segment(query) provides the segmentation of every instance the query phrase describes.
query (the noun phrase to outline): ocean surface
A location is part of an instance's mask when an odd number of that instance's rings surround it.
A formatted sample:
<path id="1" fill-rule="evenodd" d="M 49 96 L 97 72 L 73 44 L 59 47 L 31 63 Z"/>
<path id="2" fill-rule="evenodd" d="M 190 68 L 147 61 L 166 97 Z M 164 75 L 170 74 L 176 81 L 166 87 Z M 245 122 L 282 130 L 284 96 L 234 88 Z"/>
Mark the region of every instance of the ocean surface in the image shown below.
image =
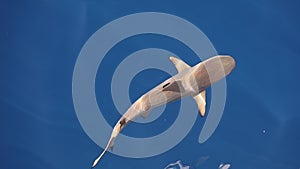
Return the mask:
<path id="1" fill-rule="evenodd" d="M 236 59 L 236 67 L 227 78 L 227 93 L 225 109 L 221 120 L 214 134 L 203 144 L 198 143 L 199 133 L 207 116 L 202 119 L 199 115 L 189 134 L 178 144 L 170 150 L 156 156 L 145 158 L 129 158 L 116 155 L 109 152 L 105 155 L 96 168 L 115 169 L 162 169 L 180 160 L 183 167 L 194 169 L 215 169 L 227 166 L 234 169 L 300 169 L 300 113 L 299 109 L 300 63 L 300 42 L 299 1 L 248 0 L 242 1 L 198 1 L 166 0 L 162 1 L 106 0 L 101 1 L 91 0 L 38 0 L 16 1 L 0 0 L 0 7 L 0 121 L 0 169 L 88 169 L 102 150 L 84 131 L 77 118 L 72 97 L 72 81 L 74 67 L 78 56 L 85 42 L 99 29 L 106 24 L 118 18 L 131 14 L 143 12 L 160 12 L 175 15 L 192 23 L 207 36 L 219 54 L 228 54 Z M 188 47 L 175 39 L 155 34 L 142 34 L 125 39 L 113 47 L 107 54 L 100 65 L 95 81 L 95 92 L 99 106 L 110 125 L 114 125 L 120 116 L 114 105 L 110 91 L 113 72 L 119 63 L 131 53 L 147 48 L 158 48 L 168 50 L 192 66 L 201 61 Z M 143 125 L 136 123 L 129 124 L 123 133 L 133 137 L 144 137 L 153 136 L 169 128 L 176 118 L 179 102 L 174 102 L 167 106 L 161 117 L 151 123 Z M 131 81 L 128 95 L 132 102 L 153 87 L 171 76 L 159 69 L 148 69 L 138 73 Z M 210 100 L 210 87 L 207 100 Z M 114 150 L 118 149 L 118 140 Z M 98 45 L 105 45 L 105 40 Z"/>

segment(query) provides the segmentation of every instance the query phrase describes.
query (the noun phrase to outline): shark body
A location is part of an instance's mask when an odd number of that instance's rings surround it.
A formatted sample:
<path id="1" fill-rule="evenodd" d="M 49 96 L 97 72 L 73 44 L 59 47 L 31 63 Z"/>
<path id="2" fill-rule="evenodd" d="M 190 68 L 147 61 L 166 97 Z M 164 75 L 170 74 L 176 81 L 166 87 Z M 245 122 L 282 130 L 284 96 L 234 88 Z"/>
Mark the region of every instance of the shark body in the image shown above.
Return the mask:
<path id="1" fill-rule="evenodd" d="M 178 74 L 166 80 L 159 85 L 154 88 L 143 95 L 137 100 L 133 103 L 127 111 L 120 119 L 116 124 L 113 129 L 111 136 L 108 143 L 106 147 L 96 160 L 93 162 L 92 168 L 96 166 L 99 161 L 103 156 L 108 149 L 109 148 L 113 149 L 115 139 L 121 131 L 127 124 L 138 116 L 147 117 L 153 108 L 160 106 L 187 96 L 192 96 L 196 102 L 201 116 L 203 117 L 205 114 L 205 108 L 206 104 L 205 97 L 205 89 L 214 83 L 225 77 L 234 69 L 235 65 L 235 60 L 230 56 L 218 55 L 199 63 L 192 67 L 187 64 L 183 61 L 177 58 L 173 57 L 168 58 L 173 63 L 178 71 Z"/>

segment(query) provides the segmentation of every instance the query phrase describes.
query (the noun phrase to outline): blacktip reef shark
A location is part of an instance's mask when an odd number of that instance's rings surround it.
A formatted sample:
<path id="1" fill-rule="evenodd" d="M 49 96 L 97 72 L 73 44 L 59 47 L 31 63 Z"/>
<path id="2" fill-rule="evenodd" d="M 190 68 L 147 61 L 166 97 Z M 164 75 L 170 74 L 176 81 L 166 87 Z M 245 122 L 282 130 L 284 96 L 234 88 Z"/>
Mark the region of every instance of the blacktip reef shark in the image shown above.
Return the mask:
<path id="1" fill-rule="evenodd" d="M 177 58 L 171 56 L 169 59 L 175 66 L 178 72 L 176 75 L 166 80 L 148 92 L 143 95 L 132 104 L 124 115 L 122 116 L 113 129 L 111 136 L 106 147 L 96 160 L 95 160 L 91 168 L 95 167 L 104 154 L 109 148 L 113 149 L 115 139 L 121 131 L 127 124 L 138 116 L 145 118 L 149 115 L 150 111 L 154 108 L 171 102 L 177 100 L 186 96 L 192 96 L 197 103 L 200 114 L 202 117 L 205 115 L 206 105 L 206 93 L 205 89 L 214 83 L 225 77 L 234 69 L 235 65 L 235 60 L 230 56 L 222 55 L 218 55 L 199 63 L 192 67 L 187 64 L 183 61 Z"/>

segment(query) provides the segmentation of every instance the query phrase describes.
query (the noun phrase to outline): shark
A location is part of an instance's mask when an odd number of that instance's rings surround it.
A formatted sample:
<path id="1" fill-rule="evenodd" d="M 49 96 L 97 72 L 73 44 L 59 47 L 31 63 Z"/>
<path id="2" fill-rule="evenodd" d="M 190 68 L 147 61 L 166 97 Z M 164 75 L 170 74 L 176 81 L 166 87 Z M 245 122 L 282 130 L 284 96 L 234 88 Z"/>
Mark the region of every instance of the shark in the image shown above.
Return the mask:
<path id="1" fill-rule="evenodd" d="M 113 150 L 115 140 L 124 127 L 134 119 L 139 116 L 142 116 L 143 118 L 147 118 L 152 109 L 159 106 L 163 105 L 182 98 L 188 96 L 193 97 L 198 107 L 201 117 L 205 117 L 206 105 L 206 88 L 220 80 L 228 75 L 235 67 L 235 61 L 232 56 L 226 55 L 217 55 L 197 64 L 192 67 L 180 59 L 173 56 L 169 57 L 170 61 L 174 64 L 178 72 L 177 74 L 171 77 L 144 94 L 131 105 L 126 112 L 118 121 L 114 127 L 110 138 L 106 147 L 103 151 L 95 160 L 92 165 L 93 169 L 109 148 Z"/>

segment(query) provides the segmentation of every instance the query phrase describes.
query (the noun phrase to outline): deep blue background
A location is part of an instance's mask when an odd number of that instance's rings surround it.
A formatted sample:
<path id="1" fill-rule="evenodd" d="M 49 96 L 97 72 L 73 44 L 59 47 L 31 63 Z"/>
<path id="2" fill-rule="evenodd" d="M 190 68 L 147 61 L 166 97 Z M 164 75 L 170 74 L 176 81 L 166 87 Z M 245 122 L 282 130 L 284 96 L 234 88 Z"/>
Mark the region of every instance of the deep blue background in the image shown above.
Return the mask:
<path id="1" fill-rule="evenodd" d="M 97 168 L 116 169 L 114 168 L 130 169 L 134 168 L 159 169 L 179 159 L 185 164 L 197 169 L 208 168 L 215 169 L 222 162 L 232 163 L 232 168 L 256 169 L 295 169 L 300 167 L 300 116 L 299 107 L 300 40 L 299 1 L 275 1 L 271 0 L 259 1 L 250 0 L 244 1 L 211 1 L 207 2 L 171 0 L 157 1 L 107 1 L 62 0 L 58 1 L 42 0 L 15 1 L 0 0 L 0 7 L 0 114 L 0 129 L 1 133 L 0 146 L 0 168 L 29 168 L 57 169 L 74 168 L 90 168 L 91 163 L 101 150 L 83 131 L 76 117 L 72 101 L 72 74 L 76 59 L 84 43 L 94 32 L 107 23 L 122 16 L 138 12 L 154 11 L 173 14 L 192 22 L 206 34 L 220 54 L 230 54 L 236 59 L 237 67 L 227 79 L 228 93 L 224 116 L 214 135 L 204 144 L 196 143 L 204 120 L 199 117 L 190 134 L 175 148 L 161 155 L 145 159 L 129 159 L 107 153 Z M 173 40 L 164 37 L 146 35 L 129 38 L 114 48 L 123 50 L 112 50 L 104 60 L 112 65 L 101 66 L 109 73 L 97 75 L 96 84 L 109 84 L 113 66 L 118 59 L 110 59 L 109 55 L 119 53 L 120 60 L 131 52 L 148 47 L 158 47 L 172 51 L 193 66 L 199 61 L 188 48 Z M 141 73 L 133 80 L 130 95 L 133 100 L 169 76 L 157 70 L 149 70 Z M 102 109 L 114 110 L 109 95 L 100 93 L 110 88 L 104 86 L 96 89 L 98 99 L 108 98 Z M 161 121 L 155 121 L 163 128 L 170 125 L 176 114 L 169 115 L 167 111 L 162 115 L 171 121 L 165 124 Z M 151 131 L 147 133 L 147 126 L 141 130 L 150 135 L 155 134 L 155 126 L 150 127 Z M 178 103 L 169 104 L 169 109 L 178 109 Z M 107 119 L 113 124 L 119 117 L 118 116 Z"/>

